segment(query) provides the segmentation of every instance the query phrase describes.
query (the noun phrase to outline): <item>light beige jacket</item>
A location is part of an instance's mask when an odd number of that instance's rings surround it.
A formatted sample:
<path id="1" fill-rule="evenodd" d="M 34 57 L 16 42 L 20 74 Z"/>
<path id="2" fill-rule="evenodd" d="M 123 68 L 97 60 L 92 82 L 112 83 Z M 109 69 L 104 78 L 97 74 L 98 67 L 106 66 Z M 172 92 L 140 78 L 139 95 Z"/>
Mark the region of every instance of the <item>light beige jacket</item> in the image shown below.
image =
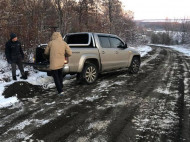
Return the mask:
<path id="1" fill-rule="evenodd" d="M 70 48 L 67 43 L 63 41 L 61 34 L 58 32 L 54 32 L 51 38 L 51 40 L 48 44 L 48 45 L 45 50 L 45 54 L 48 55 L 50 55 L 50 70 L 55 70 L 63 68 L 65 59 L 65 55 L 67 54 L 67 56 L 71 56 L 72 54 L 72 52 Z"/>

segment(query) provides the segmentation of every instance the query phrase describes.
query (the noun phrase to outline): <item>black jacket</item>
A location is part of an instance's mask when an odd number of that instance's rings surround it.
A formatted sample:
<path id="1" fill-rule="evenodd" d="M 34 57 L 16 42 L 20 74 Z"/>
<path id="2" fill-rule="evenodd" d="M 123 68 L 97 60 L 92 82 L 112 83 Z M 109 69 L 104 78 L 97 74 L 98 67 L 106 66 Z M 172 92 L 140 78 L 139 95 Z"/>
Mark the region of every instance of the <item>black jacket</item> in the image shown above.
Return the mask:
<path id="1" fill-rule="evenodd" d="M 24 54 L 22 49 L 21 44 L 19 41 L 13 42 L 10 40 L 6 43 L 5 47 L 5 51 L 6 57 L 8 62 L 13 62 L 13 63 L 18 61 L 24 59 Z"/>

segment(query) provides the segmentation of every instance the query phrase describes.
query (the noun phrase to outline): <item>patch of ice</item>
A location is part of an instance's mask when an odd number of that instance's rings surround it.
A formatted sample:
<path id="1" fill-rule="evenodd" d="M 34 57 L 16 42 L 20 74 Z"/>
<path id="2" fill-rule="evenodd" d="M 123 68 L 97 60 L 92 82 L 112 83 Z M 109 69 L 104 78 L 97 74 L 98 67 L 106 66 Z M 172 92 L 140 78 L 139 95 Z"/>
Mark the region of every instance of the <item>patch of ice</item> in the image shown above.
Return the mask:
<path id="1" fill-rule="evenodd" d="M 14 130 L 21 130 L 25 128 L 27 126 L 31 124 L 32 120 L 26 120 L 18 124 L 14 127 L 9 130 L 9 131 Z"/>
<path id="2" fill-rule="evenodd" d="M 72 104 L 79 104 L 85 100 L 80 100 L 76 101 L 72 100 Z"/>
<path id="3" fill-rule="evenodd" d="M 1 124 L 0 123 L 0 127 L 3 127 L 5 125 Z"/>
<path id="4" fill-rule="evenodd" d="M 30 139 L 33 135 L 34 134 L 27 136 L 23 139 L 26 141 Z"/>
<path id="5" fill-rule="evenodd" d="M 159 88 L 154 91 L 159 93 L 168 95 L 172 93 L 170 91 L 168 88 L 164 89 L 163 88 Z"/>
<path id="6" fill-rule="evenodd" d="M 152 45 L 160 47 L 169 48 L 170 48 L 177 51 L 182 53 L 186 55 L 186 56 L 190 56 L 190 45 L 175 45 L 171 46 L 156 44 L 149 44 Z"/>
<path id="7" fill-rule="evenodd" d="M 101 97 L 97 96 L 94 96 L 90 97 L 86 97 L 85 100 L 92 102 L 95 100 L 99 99 Z"/>
<path id="8" fill-rule="evenodd" d="M 104 136 L 106 135 L 98 135 L 96 138 L 92 139 L 92 142 L 107 142 L 108 141 L 106 137 Z"/>
<path id="9" fill-rule="evenodd" d="M 92 93 L 98 93 L 96 92 L 102 93 L 100 92 L 108 91 L 108 89 L 112 84 L 108 81 L 102 81 L 104 82 L 100 82 L 98 87 L 92 90 Z"/>
<path id="10" fill-rule="evenodd" d="M 22 122 L 21 122 L 7 131 L 6 133 L 10 132 L 8 131 L 17 130 L 22 130 L 27 126 L 34 124 L 38 127 L 39 127 L 46 124 L 46 123 L 50 122 L 50 118 L 49 120 L 40 120 L 36 119 L 28 120 L 29 119 L 26 120 Z"/>
<path id="11" fill-rule="evenodd" d="M 105 130 L 107 128 L 111 121 L 105 120 L 107 121 L 99 121 L 92 123 L 88 126 L 88 130 L 91 129 L 99 131 L 101 130 Z"/>
<path id="12" fill-rule="evenodd" d="M 47 120 L 41 120 L 35 119 L 34 122 L 38 128 L 39 127 L 42 125 L 44 125 L 50 122 L 51 119 Z"/>
<path id="13" fill-rule="evenodd" d="M 125 83 L 125 81 L 118 81 L 116 82 L 115 83 L 115 84 L 120 85 L 126 84 Z"/>
<path id="14" fill-rule="evenodd" d="M 153 49 L 149 46 L 139 46 L 134 49 L 137 49 L 140 53 L 141 57 L 143 57 L 149 53 L 147 52 L 151 52 L 152 50 Z"/>
<path id="15" fill-rule="evenodd" d="M 56 103 L 54 102 L 50 103 L 44 103 L 47 105 L 52 105 Z"/>
<path id="16" fill-rule="evenodd" d="M 89 142 L 89 141 L 88 137 L 80 137 L 75 141 L 78 142 Z"/>

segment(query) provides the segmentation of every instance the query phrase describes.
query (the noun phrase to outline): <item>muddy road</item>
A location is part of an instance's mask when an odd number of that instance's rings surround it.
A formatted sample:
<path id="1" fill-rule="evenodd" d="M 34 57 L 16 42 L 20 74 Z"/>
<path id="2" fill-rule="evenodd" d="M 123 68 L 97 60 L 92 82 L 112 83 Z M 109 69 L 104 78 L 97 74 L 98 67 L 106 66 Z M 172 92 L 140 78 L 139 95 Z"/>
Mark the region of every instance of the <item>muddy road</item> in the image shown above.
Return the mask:
<path id="1" fill-rule="evenodd" d="M 16 92 L 19 102 L 10 107 L 0 109 L 0 141 L 14 142 L 21 141 L 34 141 L 57 142 L 135 142 L 154 141 L 158 142 L 163 141 L 177 141 L 175 142 L 185 141 L 190 142 L 190 58 L 178 52 L 168 48 L 152 47 L 153 49 L 149 54 L 143 58 L 141 68 L 139 73 L 134 75 L 130 74 L 125 70 L 101 75 L 95 84 L 91 85 L 77 84 L 75 79 L 70 79 L 64 86 L 66 94 L 64 97 L 57 97 L 55 88 L 49 89 L 44 89 L 38 86 L 34 86 L 23 82 L 18 82 L 7 87 L 4 93 L 7 97 Z"/>

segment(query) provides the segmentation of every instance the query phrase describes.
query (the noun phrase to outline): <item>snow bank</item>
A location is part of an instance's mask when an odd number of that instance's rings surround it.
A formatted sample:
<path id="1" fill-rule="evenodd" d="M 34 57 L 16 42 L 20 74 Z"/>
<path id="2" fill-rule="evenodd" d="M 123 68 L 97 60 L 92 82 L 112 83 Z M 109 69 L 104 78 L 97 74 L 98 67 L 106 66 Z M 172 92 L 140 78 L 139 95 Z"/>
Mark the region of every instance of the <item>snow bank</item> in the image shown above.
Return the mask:
<path id="1" fill-rule="evenodd" d="M 152 48 L 149 46 L 137 46 L 139 47 L 134 48 L 138 50 L 141 56 L 142 57 L 143 57 L 148 54 L 148 52 L 152 51 Z"/>
<path id="2" fill-rule="evenodd" d="M 169 46 L 169 48 L 171 48 L 186 55 L 186 56 L 190 56 L 190 44 L 189 46 L 177 45 L 175 46 Z"/>
<path id="3" fill-rule="evenodd" d="M 5 89 L 5 85 L 6 86 L 13 84 L 15 81 L 4 81 L 6 80 L 2 79 L 6 77 L 11 79 L 12 80 L 11 77 L 12 76 L 11 71 L 6 71 L 5 73 L 1 74 L 0 75 L 0 80 L 1 78 L 0 85 L 0 108 L 5 107 L 6 107 L 10 106 L 16 102 L 20 101 L 17 98 L 17 97 L 6 98 L 5 99 L 3 95 L 2 95 Z M 52 78 L 47 76 L 46 73 L 40 72 L 36 73 L 34 72 L 30 72 L 30 75 L 29 75 L 27 80 L 26 81 L 28 82 L 34 85 L 39 85 L 46 86 L 46 88 L 50 86 L 48 85 L 52 85 L 54 87 L 53 83 L 53 79 Z M 17 81 L 25 81 L 25 80 L 20 79 L 20 77 L 17 77 Z M 17 74 L 20 74 L 19 70 L 17 70 Z M 29 68 L 25 68 L 26 72 L 28 69 Z"/>
<path id="4" fill-rule="evenodd" d="M 157 44 L 149 44 L 151 45 L 160 47 L 169 48 L 170 48 L 177 51 L 182 53 L 186 55 L 186 56 L 190 56 L 190 45 L 174 45 L 170 46 Z"/>
<path id="5" fill-rule="evenodd" d="M 4 54 L 0 53 L 0 108 L 6 107 L 10 106 L 19 101 L 17 98 L 18 97 L 3 98 L 5 97 L 1 94 L 4 92 L 6 86 L 13 84 L 15 81 L 12 80 L 11 66 L 8 64 L 4 57 Z M 27 80 L 24 80 L 20 79 L 20 72 L 18 69 L 16 72 L 17 75 L 19 75 L 19 77 L 17 77 L 17 81 L 25 81 L 31 84 L 36 85 L 41 85 L 45 87 L 46 88 L 51 88 L 55 86 L 53 82 L 53 78 L 46 75 L 46 73 L 42 72 L 38 72 L 33 70 L 33 69 L 29 67 L 25 67 L 25 71 L 29 71 L 29 75 Z"/>

